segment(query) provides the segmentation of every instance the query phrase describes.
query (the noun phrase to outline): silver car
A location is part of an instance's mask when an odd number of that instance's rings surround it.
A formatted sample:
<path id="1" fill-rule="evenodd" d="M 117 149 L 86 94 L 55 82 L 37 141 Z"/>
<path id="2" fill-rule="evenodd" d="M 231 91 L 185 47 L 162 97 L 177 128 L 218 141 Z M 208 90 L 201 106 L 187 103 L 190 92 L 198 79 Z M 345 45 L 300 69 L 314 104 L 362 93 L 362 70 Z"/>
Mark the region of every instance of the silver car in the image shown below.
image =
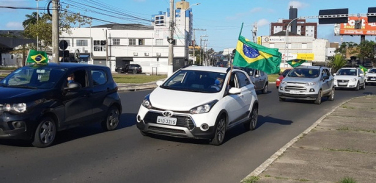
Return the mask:
<path id="1" fill-rule="evenodd" d="M 334 78 L 327 67 L 315 66 L 300 66 L 291 70 L 288 75 L 284 78 L 278 90 L 279 96 L 279 100 L 283 101 L 286 99 L 313 100 L 315 104 L 321 104 L 321 100 L 323 96 L 327 96 L 330 101 L 334 100 L 334 94 L 335 90 L 334 85 Z"/>
<path id="2" fill-rule="evenodd" d="M 258 70 L 250 68 L 237 67 L 233 67 L 237 69 L 243 70 L 248 74 L 251 80 L 255 87 L 256 92 L 257 91 L 261 91 L 264 94 L 268 93 L 268 76 L 265 72 Z"/>

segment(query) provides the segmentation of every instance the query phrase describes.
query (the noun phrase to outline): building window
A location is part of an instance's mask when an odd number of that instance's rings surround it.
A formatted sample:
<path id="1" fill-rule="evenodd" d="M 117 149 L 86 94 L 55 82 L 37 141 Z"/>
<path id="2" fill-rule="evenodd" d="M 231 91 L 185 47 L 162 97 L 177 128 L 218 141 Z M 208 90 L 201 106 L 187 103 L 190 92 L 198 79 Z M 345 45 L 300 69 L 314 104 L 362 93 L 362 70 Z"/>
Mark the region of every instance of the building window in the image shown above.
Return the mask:
<path id="1" fill-rule="evenodd" d="M 302 43 L 302 49 L 307 49 L 307 43 Z"/>
<path id="2" fill-rule="evenodd" d="M 136 45 L 136 39 L 129 39 L 129 45 Z"/>
<path id="3" fill-rule="evenodd" d="M 145 40 L 143 39 L 138 39 L 138 45 L 145 45 Z"/>
<path id="4" fill-rule="evenodd" d="M 104 40 L 94 40 L 94 51 L 106 51 L 106 41 Z"/>
<path id="5" fill-rule="evenodd" d="M 269 46 L 271 48 L 275 48 L 275 47 L 274 43 L 270 43 Z"/>
<path id="6" fill-rule="evenodd" d="M 76 40 L 76 46 L 88 46 L 88 40 Z"/>
<path id="7" fill-rule="evenodd" d="M 113 45 L 120 45 L 120 39 L 113 39 Z"/>
<path id="8" fill-rule="evenodd" d="M 156 45 L 163 45 L 163 39 L 156 39 Z"/>

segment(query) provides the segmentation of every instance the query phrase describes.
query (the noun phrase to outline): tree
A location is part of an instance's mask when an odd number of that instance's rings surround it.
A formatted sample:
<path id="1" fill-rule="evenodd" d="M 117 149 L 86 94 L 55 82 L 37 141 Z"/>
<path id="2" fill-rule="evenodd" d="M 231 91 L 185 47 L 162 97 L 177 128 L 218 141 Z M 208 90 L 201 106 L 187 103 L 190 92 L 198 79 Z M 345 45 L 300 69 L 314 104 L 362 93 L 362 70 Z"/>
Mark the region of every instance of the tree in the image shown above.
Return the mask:
<path id="1" fill-rule="evenodd" d="M 337 53 L 333 58 L 329 64 L 332 69 L 333 72 L 337 72 L 340 68 L 344 67 L 347 63 L 347 62 L 343 56 L 341 54 Z"/>
<path id="2" fill-rule="evenodd" d="M 38 12 L 33 12 L 33 13 L 29 15 L 30 14 L 25 15 L 27 19 L 23 21 L 23 27 L 25 28 L 30 25 L 38 23 L 37 22 L 37 16 L 40 16 L 36 13 Z"/>
<path id="3" fill-rule="evenodd" d="M 373 41 L 366 40 L 362 42 L 358 45 L 358 57 L 362 60 L 364 61 L 366 57 L 367 58 L 373 62 L 375 63 L 376 62 L 375 57 L 375 53 L 376 55 L 374 48 L 376 45 L 376 43 Z"/>
<path id="4" fill-rule="evenodd" d="M 352 48 L 356 47 L 357 44 L 353 42 L 342 42 L 342 43 L 339 48 L 338 47 L 335 51 L 335 53 L 343 54 L 341 55 L 346 56 L 346 53 L 348 49 L 354 49 Z"/>

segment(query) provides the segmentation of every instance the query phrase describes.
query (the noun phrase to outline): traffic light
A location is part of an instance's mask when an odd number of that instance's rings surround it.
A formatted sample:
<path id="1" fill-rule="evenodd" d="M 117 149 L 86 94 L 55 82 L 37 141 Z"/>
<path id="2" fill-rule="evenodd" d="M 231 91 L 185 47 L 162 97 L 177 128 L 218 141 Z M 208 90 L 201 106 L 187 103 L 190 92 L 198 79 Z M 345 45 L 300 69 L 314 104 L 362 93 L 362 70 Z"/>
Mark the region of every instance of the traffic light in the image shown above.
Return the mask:
<path id="1" fill-rule="evenodd" d="M 357 29 L 362 29 L 362 20 L 355 20 L 355 23 L 354 28 Z"/>

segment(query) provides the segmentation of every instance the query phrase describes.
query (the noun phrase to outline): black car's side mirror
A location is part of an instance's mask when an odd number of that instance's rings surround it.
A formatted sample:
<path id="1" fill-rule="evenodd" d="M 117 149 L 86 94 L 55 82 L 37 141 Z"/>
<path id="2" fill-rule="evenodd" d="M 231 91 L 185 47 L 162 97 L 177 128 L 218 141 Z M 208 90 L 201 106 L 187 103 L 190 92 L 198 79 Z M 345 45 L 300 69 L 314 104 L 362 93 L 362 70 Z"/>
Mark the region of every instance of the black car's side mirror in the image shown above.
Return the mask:
<path id="1" fill-rule="evenodd" d="M 80 89 L 82 87 L 81 84 L 74 82 L 73 83 L 69 83 L 67 87 L 63 88 L 66 90 L 73 91 Z"/>

